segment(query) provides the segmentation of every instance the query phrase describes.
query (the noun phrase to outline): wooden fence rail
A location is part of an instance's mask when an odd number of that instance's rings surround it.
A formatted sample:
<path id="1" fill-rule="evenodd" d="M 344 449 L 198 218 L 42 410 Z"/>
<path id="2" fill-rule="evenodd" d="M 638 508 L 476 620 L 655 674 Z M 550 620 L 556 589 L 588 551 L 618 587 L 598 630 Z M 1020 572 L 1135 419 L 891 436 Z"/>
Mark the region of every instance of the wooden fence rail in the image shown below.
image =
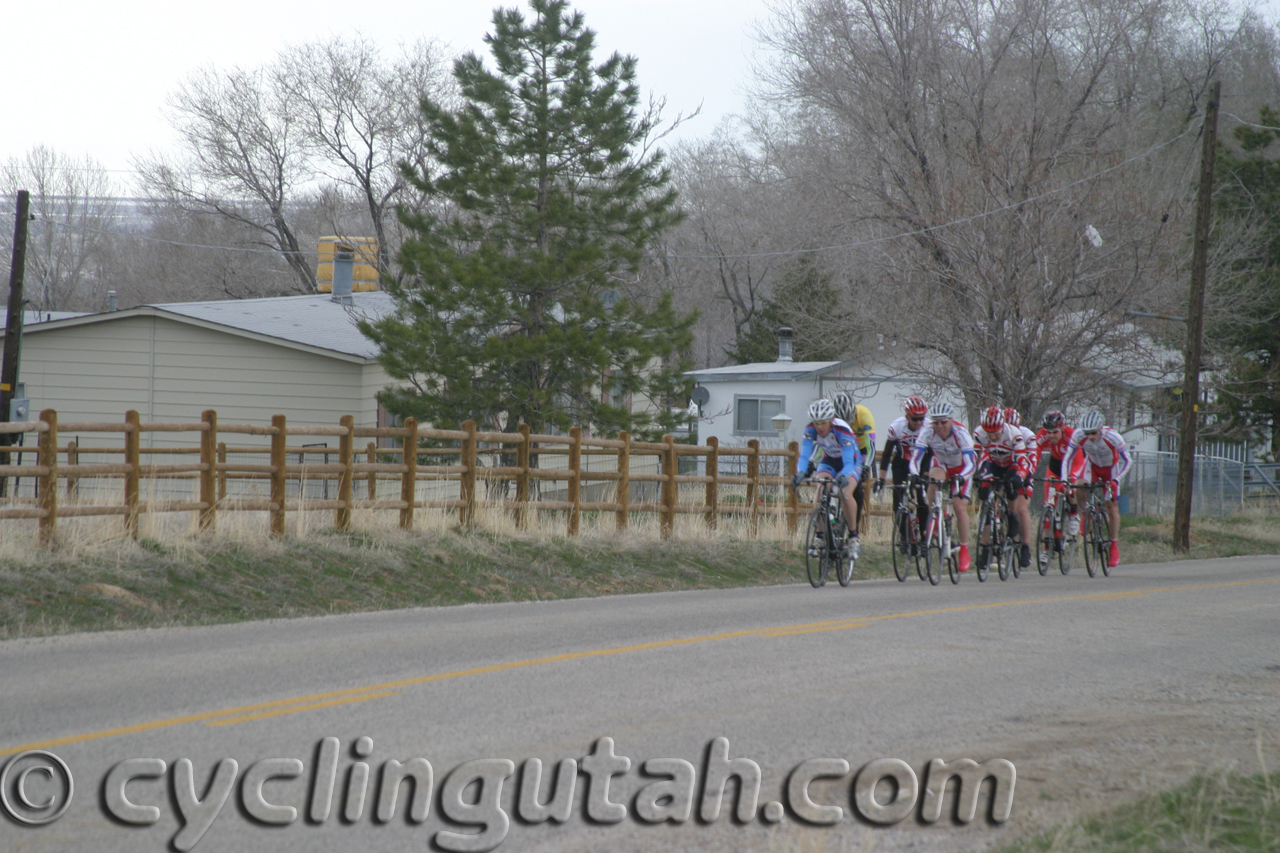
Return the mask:
<path id="1" fill-rule="evenodd" d="M 68 422 L 60 425 L 55 410 L 43 410 L 38 421 L 0 425 L 0 432 L 33 435 L 35 447 L 0 447 L 0 477 L 34 478 L 36 499 L 11 498 L 0 504 L 0 519 L 38 519 L 40 542 L 54 543 L 59 518 L 99 515 L 122 515 L 127 534 L 136 538 L 142 513 L 195 512 L 201 530 L 215 530 L 220 511 L 267 511 L 272 535 L 285 535 L 287 513 L 307 509 L 334 510 L 334 528 L 349 530 L 354 509 L 398 510 L 400 527 L 413 528 L 415 508 L 455 509 L 461 526 L 476 525 L 481 490 L 495 489 L 520 528 L 528 527 L 532 510 L 565 512 L 567 534 L 578 535 L 582 512 L 613 513 L 617 530 L 626 529 L 632 512 L 657 513 L 662 538 L 672 535 L 677 514 L 700 514 L 710 529 L 725 515 L 742 515 L 752 536 L 757 534 L 761 513 L 783 517 L 790 533 L 796 530 L 802 510 L 794 490 L 784 489 L 784 499 L 766 504 L 761 487 L 786 485 L 798 466 L 799 447 L 794 441 L 785 449 L 765 449 L 754 439 L 744 447 L 721 447 L 713 437 L 706 446 L 677 444 L 670 434 L 660 442 L 633 441 L 626 431 L 614 439 L 592 438 L 573 427 L 567 435 L 534 434 L 525 423 L 511 433 L 480 432 L 470 420 L 459 430 L 421 429 L 412 418 L 399 427 L 357 427 L 349 414 L 335 426 L 291 426 L 282 415 L 273 416 L 271 425 L 220 423 L 216 411 L 205 411 L 199 423 L 142 422 L 136 410 L 125 413 L 124 422 Z M 196 500 L 143 500 L 141 479 L 193 482 Z M 79 504 L 87 481 L 123 481 L 120 505 Z M 194 433 L 199 446 L 143 448 L 143 433 Z M 418 500 L 417 485 L 424 481 L 458 482 L 457 499 Z M 267 498 L 228 497 L 228 481 L 266 484 Z M 614 483 L 612 500 L 583 500 L 583 488 L 589 485 Z M 658 501 L 632 501 L 632 484 L 657 483 Z M 563 484 L 563 500 L 539 499 L 534 483 Z M 302 481 L 325 483 L 324 500 L 303 500 Z M 785 476 L 761 475 L 761 458 L 781 458 Z M 721 474 L 723 460 L 745 458 L 745 475 Z M 701 503 L 681 502 L 681 486 L 704 486 Z M 337 447 L 296 446 L 297 438 L 337 438 Z M 703 473 L 680 473 L 681 458 L 704 459 Z M 398 500 L 379 496 L 379 483 L 399 481 Z M 657 458 L 658 473 L 636 471 L 636 458 Z M 745 487 L 745 498 L 730 502 L 721 495 L 724 487 Z M 356 439 L 394 440 L 400 446 L 378 446 L 373 440 L 358 452 Z M 268 444 L 226 443 L 232 437 L 261 436 Z M 228 460 L 228 456 L 264 456 L 262 464 Z M 613 461 L 614 470 L 593 470 L 590 461 Z M 299 482 L 299 499 L 287 500 L 289 481 Z M 60 448 L 59 433 L 77 432 L 77 439 Z M 366 485 L 366 498 L 355 498 L 354 484 L 361 479 Z M 86 462 L 93 456 L 123 456 L 122 461 Z M 65 498 L 59 501 L 59 480 L 64 481 Z M 174 462 L 153 462 L 153 456 L 168 457 Z M 335 484 L 334 498 L 328 499 L 328 483 Z M 560 458 L 564 467 L 544 467 Z M 35 456 L 35 464 L 24 464 L 24 456 Z M 81 433 L 99 434 L 86 443 Z M 113 435 L 123 444 L 107 443 Z"/>

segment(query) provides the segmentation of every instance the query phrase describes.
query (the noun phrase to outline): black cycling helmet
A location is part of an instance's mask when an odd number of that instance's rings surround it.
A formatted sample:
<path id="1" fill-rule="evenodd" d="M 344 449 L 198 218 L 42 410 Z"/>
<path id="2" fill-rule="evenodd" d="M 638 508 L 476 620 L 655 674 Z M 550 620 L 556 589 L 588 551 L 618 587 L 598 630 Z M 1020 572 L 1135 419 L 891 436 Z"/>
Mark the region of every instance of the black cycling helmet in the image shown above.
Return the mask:
<path id="1" fill-rule="evenodd" d="M 1042 420 L 1042 426 L 1048 430 L 1060 428 L 1065 424 L 1065 418 L 1062 412 L 1058 410 L 1049 410 L 1044 413 Z"/>

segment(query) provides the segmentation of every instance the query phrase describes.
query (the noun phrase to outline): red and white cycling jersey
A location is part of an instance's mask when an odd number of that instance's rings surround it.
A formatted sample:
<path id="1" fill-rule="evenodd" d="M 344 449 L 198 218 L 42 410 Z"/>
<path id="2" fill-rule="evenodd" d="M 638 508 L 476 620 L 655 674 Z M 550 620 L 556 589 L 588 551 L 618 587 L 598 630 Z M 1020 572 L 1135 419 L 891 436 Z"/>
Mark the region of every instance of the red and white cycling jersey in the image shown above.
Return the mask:
<path id="1" fill-rule="evenodd" d="M 1062 473 L 1061 463 L 1073 434 L 1073 428 L 1065 425 L 1061 428 L 1061 434 L 1059 440 L 1055 442 L 1050 440 L 1046 430 L 1042 428 L 1036 435 L 1035 442 L 1040 455 L 1047 451 L 1051 459 L 1058 463 L 1057 472 Z M 1083 454 L 1079 454 L 1074 459 L 1072 469 L 1067 472 L 1066 479 L 1077 479 L 1082 476 L 1085 460 Z M 1054 468 L 1051 460 L 1048 473 L 1053 474 Z"/>
<path id="2" fill-rule="evenodd" d="M 914 453 L 911 460 L 910 471 L 912 475 L 920 475 L 920 463 L 926 451 L 933 450 L 933 465 L 956 471 L 955 475 L 964 480 L 971 476 L 976 466 L 976 456 L 972 438 L 966 427 L 958 421 L 952 421 L 949 435 L 945 439 L 935 433 L 933 422 L 926 422 L 917 435 Z"/>
<path id="3" fill-rule="evenodd" d="M 884 450 L 881 457 L 881 470 L 887 469 L 891 461 L 901 460 L 907 462 L 911 459 L 919 433 L 924 425 L 923 421 L 913 430 L 905 416 L 900 416 L 891 423 L 888 428 Z"/>
<path id="4" fill-rule="evenodd" d="M 1131 460 L 1126 442 L 1113 428 L 1104 426 L 1096 436 L 1086 437 L 1083 431 L 1077 429 L 1073 433 L 1063 456 L 1063 469 L 1071 472 L 1073 459 L 1077 452 L 1082 452 L 1094 468 L 1110 469 L 1110 479 L 1119 481 L 1131 466 Z"/>
<path id="5" fill-rule="evenodd" d="M 1036 440 L 1036 433 L 1032 430 L 1024 426 L 1020 426 L 1016 428 L 1022 433 L 1027 452 L 1028 462 L 1028 473 L 1033 473 L 1038 469 L 1040 458 L 1040 452 Z"/>
<path id="6" fill-rule="evenodd" d="M 1029 461 L 1025 440 L 1019 428 L 1005 423 L 997 433 L 990 433 L 981 427 L 973 431 L 974 445 L 981 454 L 981 460 L 1006 468 L 1014 467 L 1021 476 L 1025 476 L 1028 470 L 1027 466 Z"/>

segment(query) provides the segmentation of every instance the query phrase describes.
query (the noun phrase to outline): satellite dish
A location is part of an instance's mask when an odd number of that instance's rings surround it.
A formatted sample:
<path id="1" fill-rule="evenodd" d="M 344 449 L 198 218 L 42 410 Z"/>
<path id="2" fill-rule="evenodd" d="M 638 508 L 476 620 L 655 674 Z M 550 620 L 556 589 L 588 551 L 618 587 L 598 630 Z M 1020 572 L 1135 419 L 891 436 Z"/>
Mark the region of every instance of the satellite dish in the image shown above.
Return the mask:
<path id="1" fill-rule="evenodd" d="M 691 398 L 694 403 L 700 407 L 706 405 L 710 399 L 710 393 L 704 386 L 696 386 L 691 393 Z"/>

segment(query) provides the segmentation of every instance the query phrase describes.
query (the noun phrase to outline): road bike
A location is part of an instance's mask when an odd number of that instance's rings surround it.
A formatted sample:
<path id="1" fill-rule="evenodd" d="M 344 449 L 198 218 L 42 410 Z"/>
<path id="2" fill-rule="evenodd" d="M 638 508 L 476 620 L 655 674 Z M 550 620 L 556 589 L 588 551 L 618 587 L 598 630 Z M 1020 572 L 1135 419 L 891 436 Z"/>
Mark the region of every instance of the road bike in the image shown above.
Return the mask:
<path id="1" fill-rule="evenodd" d="M 906 581 L 912 562 L 921 581 L 926 579 L 923 561 L 923 550 L 920 546 L 922 539 L 918 517 L 918 486 L 914 487 L 907 483 L 900 483 L 893 486 L 894 490 L 901 495 L 895 514 L 891 537 L 891 550 L 895 575 L 900 582 Z"/>
<path id="2" fill-rule="evenodd" d="M 842 500 L 833 478 L 807 478 L 800 483 L 816 483 L 819 488 L 819 500 L 811 514 L 805 542 L 805 556 L 808 579 L 813 587 L 819 588 L 825 585 L 832 566 L 836 567 L 836 576 L 841 586 L 847 586 L 851 581 L 855 558 L 849 550 L 849 539 Z"/>
<path id="3" fill-rule="evenodd" d="M 952 528 L 953 524 L 950 489 L 956 478 L 949 478 L 940 481 L 927 478 L 916 478 L 921 484 L 938 486 L 930 507 L 929 521 L 924 535 L 926 576 L 932 585 L 940 584 L 942 568 L 945 562 L 952 584 L 959 584 L 958 557 L 952 539 Z M 943 495 L 944 488 L 948 494 Z"/>
<path id="4" fill-rule="evenodd" d="M 1010 508 L 1008 504 L 1006 488 L 1004 482 L 992 480 L 985 483 L 986 496 L 982 503 L 979 518 L 976 573 L 979 581 L 984 582 L 989 574 L 990 564 L 994 561 L 1001 581 L 1007 581 L 1011 570 L 1015 578 L 1020 577 L 1020 567 L 1017 554 L 1017 544 L 1009 533 Z"/>
<path id="5" fill-rule="evenodd" d="M 1048 494 L 1040 517 L 1037 562 L 1040 575 L 1046 576 L 1052 556 L 1056 552 L 1060 570 L 1063 575 L 1068 574 L 1072 566 L 1077 544 L 1077 537 L 1069 534 L 1070 506 L 1064 481 L 1055 477 L 1035 477 L 1034 479 L 1048 484 Z"/>
<path id="6" fill-rule="evenodd" d="M 1081 512 L 1081 530 L 1086 568 L 1090 577 L 1095 577 L 1100 566 L 1105 576 L 1110 576 L 1110 536 L 1108 520 L 1105 505 L 1105 491 L 1109 486 L 1108 481 L 1094 483 L 1077 483 L 1074 487 L 1090 491 L 1087 501 Z"/>

